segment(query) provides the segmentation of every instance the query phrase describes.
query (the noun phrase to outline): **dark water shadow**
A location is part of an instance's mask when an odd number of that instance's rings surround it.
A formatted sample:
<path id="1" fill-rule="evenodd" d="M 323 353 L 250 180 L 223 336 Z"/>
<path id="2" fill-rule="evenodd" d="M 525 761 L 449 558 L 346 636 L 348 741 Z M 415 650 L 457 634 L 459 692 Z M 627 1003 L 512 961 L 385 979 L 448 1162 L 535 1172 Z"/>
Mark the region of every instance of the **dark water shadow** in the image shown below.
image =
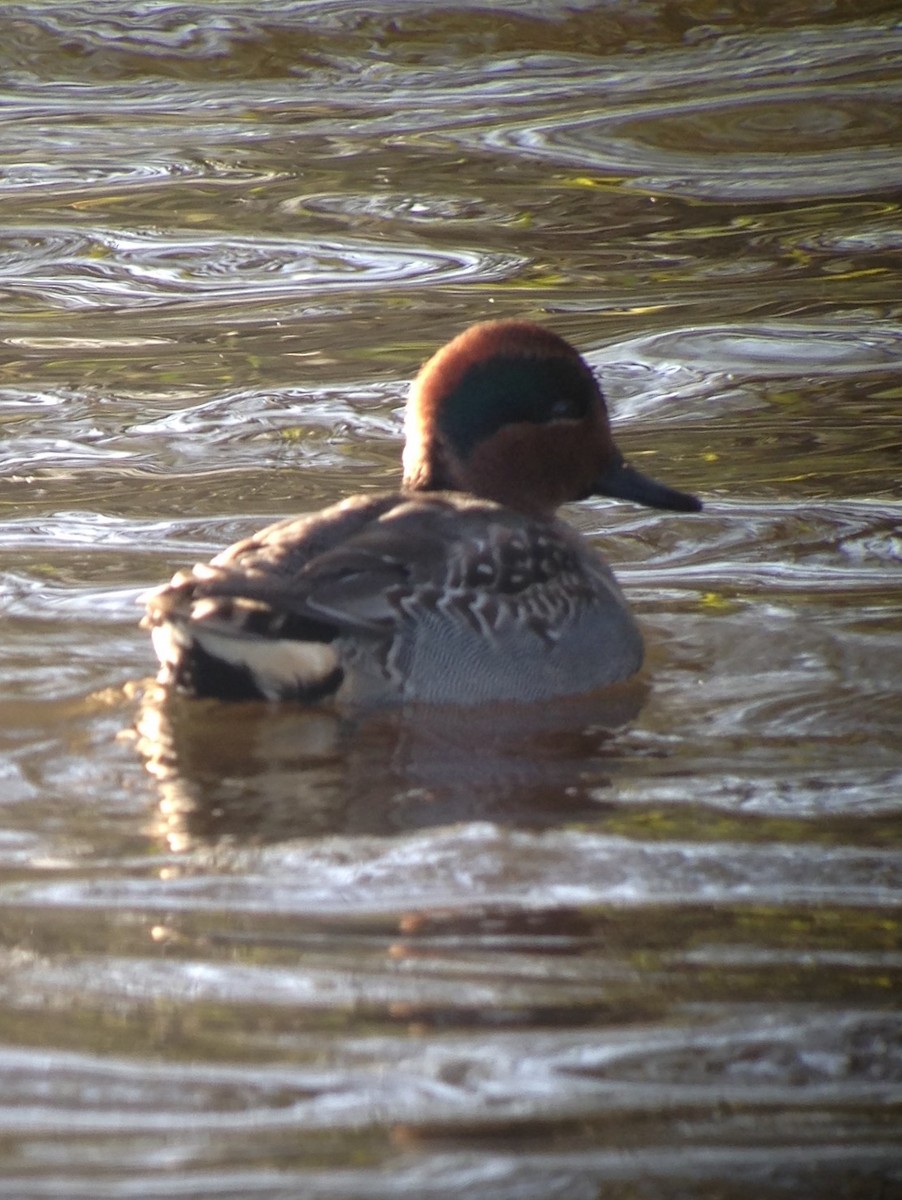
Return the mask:
<path id="1" fill-rule="evenodd" d="M 617 732 L 638 716 L 648 690 L 642 681 L 633 681 L 592 694 L 541 706 L 511 704 L 468 709 L 434 706 L 348 718 L 327 710 L 250 703 L 236 705 L 171 696 L 154 684 L 145 691 L 137 724 L 139 750 L 158 787 L 157 829 L 174 851 L 225 839 L 262 843 L 329 834 L 390 834 L 466 821 L 492 821 L 525 828 L 543 828 L 569 821 L 597 820 L 604 806 L 594 797 L 609 784 L 605 767 L 616 752 Z"/>

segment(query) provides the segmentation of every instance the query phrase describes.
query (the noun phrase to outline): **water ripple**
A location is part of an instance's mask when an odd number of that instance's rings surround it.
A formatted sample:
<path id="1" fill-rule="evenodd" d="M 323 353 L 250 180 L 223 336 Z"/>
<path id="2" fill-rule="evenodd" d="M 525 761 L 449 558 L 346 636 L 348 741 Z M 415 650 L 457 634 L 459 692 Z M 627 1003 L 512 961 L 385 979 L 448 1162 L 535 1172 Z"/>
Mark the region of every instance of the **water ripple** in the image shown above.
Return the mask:
<path id="1" fill-rule="evenodd" d="M 464 223 L 469 226 L 480 224 L 493 226 L 521 222 L 522 218 L 518 210 L 470 196 L 439 195 L 423 191 L 419 193 L 346 192 L 306 194 L 281 203 L 283 211 L 295 214 L 301 213 L 332 217 L 353 224 L 376 222 L 399 222 L 416 226 L 434 224 Z"/>
<path id="2" fill-rule="evenodd" d="M 70 133 L 61 133 L 56 147 L 52 136 L 44 135 L 41 148 L 46 160 L 38 162 L 19 161 L 5 167 L 0 182 L 0 197 L 24 192 L 47 191 L 55 197 L 97 189 L 141 189 L 200 180 L 206 185 L 219 183 L 261 186 L 281 178 L 278 172 L 257 170 L 245 164 L 207 157 L 188 158 L 163 147 L 154 156 L 145 140 L 143 147 L 125 148 L 119 155 L 113 152 L 108 135 L 103 138 L 103 148 L 92 155 L 89 136 L 84 139 L 87 144 L 75 150 Z M 153 135 L 163 143 L 171 144 L 171 135 L 160 140 L 158 128 Z"/>
<path id="3" fill-rule="evenodd" d="M 484 152 L 485 147 L 632 179 L 633 186 L 659 191 L 739 199 L 851 194 L 898 184 L 899 106 L 892 86 L 867 82 L 902 45 L 902 35 L 890 25 L 852 23 L 836 28 L 700 38 L 690 45 L 633 56 L 525 52 L 472 55 L 466 62 L 395 63 L 373 53 L 371 37 L 391 35 L 390 27 L 373 14 L 372 36 L 361 43 L 357 57 L 346 43 L 340 57 L 330 50 L 329 37 L 348 34 L 346 5 L 272 6 L 265 17 L 241 4 L 225 12 L 184 6 L 128 13 L 110 4 L 106 20 L 77 6 L 63 13 L 8 5 L 5 14 L 11 40 L 26 61 L 40 40 L 51 43 L 42 53 L 61 53 L 92 82 L 48 80 L 21 71 L 15 91 L 6 98 L 5 170 L 0 192 L 39 187 L 81 188 L 195 178 L 230 183 L 275 180 L 271 164 L 255 168 L 256 151 L 264 141 L 283 140 L 292 154 L 298 139 L 315 140 L 326 158 L 366 148 L 368 139 L 383 137 L 396 145 L 444 135 Z M 280 78 L 195 81 L 178 78 L 184 60 L 218 64 L 253 48 L 271 66 L 281 38 L 297 45 L 300 67 L 287 54 Z M 135 59 L 170 65 L 176 78 L 135 77 Z M 186 139 L 185 114 L 193 112 L 204 125 L 204 156 Z M 741 91 L 724 90 L 721 81 L 740 72 L 747 86 Z M 511 118 L 527 101 L 536 116 L 527 123 Z M 28 117 L 38 109 L 45 115 L 38 140 Z M 323 39 L 312 54 L 303 53 L 305 35 Z M 108 82 L 118 63 L 128 82 Z M 774 141 L 782 141 L 787 153 L 774 153 Z M 95 61 L 108 65 L 96 78 Z M 21 36 L 33 22 L 34 38 Z"/>
<path id="4" fill-rule="evenodd" d="M 704 363 L 707 370 L 732 374 L 750 374 L 759 378 L 792 376 L 809 373 L 830 375 L 853 374 L 899 368 L 902 361 L 902 331 L 896 326 L 866 322 L 856 328 L 838 320 L 821 322 L 771 321 L 745 325 L 695 326 L 646 335 L 617 344 L 591 356 L 596 363 L 625 360 L 658 367 L 689 362 Z"/>
<path id="5" fill-rule="evenodd" d="M 135 863 L 130 872 L 121 860 L 111 865 L 109 879 L 97 863 L 91 877 L 28 882 L 0 888 L 3 901 L 12 905 L 138 908 L 142 910 L 344 914 L 469 907 L 475 894 L 484 905 L 535 906 L 769 904 L 777 894 L 784 904 L 890 906 L 902 900 L 902 861 L 896 851 L 810 845 L 764 844 L 642 843 L 583 832 L 557 831 L 537 834 L 476 823 L 391 840 L 335 837 L 232 852 L 225 859 L 221 849 L 206 872 L 202 853 L 194 852 L 180 869 L 177 860 Z"/>
<path id="6" fill-rule="evenodd" d="M 778 320 L 732 325 L 706 325 L 670 328 L 612 344 L 585 356 L 599 370 L 617 419 L 627 421 L 653 414 L 656 422 L 690 422 L 723 418 L 725 411 L 761 406 L 762 394 L 741 394 L 736 387 L 740 380 L 775 380 L 812 376 L 818 378 L 860 377 L 881 372 L 897 372 L 902 361 L 902 331 L 895 325 L 851 319 L 818 322 Z"/>
<path id="7" fill-rule="evenodd" d="M 629 176 L 633 186 L 651 191 L 730 200 L 783 200 L 858 194 L 897 188 L 902 180 L 899 152 L 902 133 L 901 92 L 882 84 L 808 89 L 795 85 L 765 91 L 728 93 L 718 97 L 643 105 L 640 109 L 614 108 L 522 125 L 510 124 L 487 132 L 482 139 L 487 146 L 590 171 Z M 794 153 L 773 153 L 774 137 L 779 136 Z"/>
<path id="8" fill-rule="evenodd" d="M 622 563 L 618 571 L 629 583 L 663 587 L 678 581 L 696 587 L 717 587 L 744 595 L 748 590 L 829 592 L 886 586 L 898 575 L 900 554 L 899 523 L 902 518 L 902 502 L 838 500 L 829 503 L 801 502 L 743 502 L 713 501 L 705 511 L 705 535 L 693 540 L 677 538 L 669 548 L 659 543 L 653 564 Z M 620 529 L 638 529 L 653 518 L 640 513 Z"/>
<path id="9" fill-rule="evenodd" d="M 514 275 L 528 261 L 517 255 L 461 250 L 439 250 L 349 239 L 297 239 L 130 232 L 96 229 L 87 237 L 65 228 L 30 228 L 0 236 L 0 278 L 6 291 L 28 304 L 47 303 L 61 309 L 104 309 L 145 308 L 190 302 L 196 311 L 199 301 L 231 306 L 294 295 L 353 289 L 447 283 L 497 281 Z"/>

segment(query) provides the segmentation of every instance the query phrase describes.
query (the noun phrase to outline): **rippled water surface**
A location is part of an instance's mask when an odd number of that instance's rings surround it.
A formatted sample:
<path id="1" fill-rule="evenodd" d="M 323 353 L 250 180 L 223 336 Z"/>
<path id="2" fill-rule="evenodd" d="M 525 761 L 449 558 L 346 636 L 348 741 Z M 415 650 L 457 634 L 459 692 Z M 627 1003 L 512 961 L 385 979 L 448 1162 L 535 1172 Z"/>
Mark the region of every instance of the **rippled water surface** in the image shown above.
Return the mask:
<path id="1" fill-rule="evenodd" d="M 895 4 L 864 0 L 780 5 L 513 0 L 499 3 L 97 3 L 0 7 L 3 131 L 0 141 L 0 904 L 0 1195 L 13 1198 L 470 1197 L 533 1200 L 902 1196 L 900 581 L 902 33 Z M 543 710 L 390 714 L 349 723 L 326 713 L 161 699 L 135 602 L 143 590 L 272 518 L 397 483 L 405 383 L 432 350 L 471 321 L 504 314 L 536 318 L 577 343 L 603 378 L 623 446 L 634 461 L 707 502 L 700 517 L 590 501 L 568 515 L 612 559 L 647 632 L 649 666 L 637 682 Z"/>

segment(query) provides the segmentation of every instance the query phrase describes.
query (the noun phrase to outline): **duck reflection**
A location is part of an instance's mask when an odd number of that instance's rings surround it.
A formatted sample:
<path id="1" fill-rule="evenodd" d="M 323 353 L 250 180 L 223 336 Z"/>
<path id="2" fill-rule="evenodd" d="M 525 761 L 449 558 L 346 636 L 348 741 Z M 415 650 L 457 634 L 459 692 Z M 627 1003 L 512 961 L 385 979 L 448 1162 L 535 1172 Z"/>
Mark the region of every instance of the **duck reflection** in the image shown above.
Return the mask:
<path id="1" fill-rule="evenodd" d="M 608 770 L 618 755 L 617 733 L 638 715 L 648 688 L 634 679 L 590 695 L 543 705 L 496 704 L 473 708 L 434 706 L 377 712 L 353 718 L 326 709 L 189 699 L 152 684 L 144 694 L 137 724 L 139 750 L 160 792 L 154 830 L 175 853 L 225 839 L 261 843 L 332 834 L 389 834 L 464 821 L 483 820 L 534 828 L 557 825 L 564 821 L 597 820 L 603 808 L 597 794 L 609 786 Z"/>

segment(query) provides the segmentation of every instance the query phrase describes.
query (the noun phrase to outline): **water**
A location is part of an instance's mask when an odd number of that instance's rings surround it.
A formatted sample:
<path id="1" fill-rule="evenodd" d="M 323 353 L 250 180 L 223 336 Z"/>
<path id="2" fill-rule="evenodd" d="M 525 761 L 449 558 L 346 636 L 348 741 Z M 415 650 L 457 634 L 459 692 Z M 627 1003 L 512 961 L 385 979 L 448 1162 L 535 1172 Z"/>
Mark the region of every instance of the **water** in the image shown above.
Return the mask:
<path id="1" fill-rule="evenodd" d="M 0 10 L 4 127 L 0 150 L 0 415 L 0 902 L 0 1195 L 19 1198 L 244 1197 L 736 1198 L 901 1196 L 900 893 L 899 292 L 902 35 L 892 3 L 792 5 L 752 22 L 747 4 L 354 4 L 350 0 L 169 6 L 101 0 L 85 5 L 11 4 Z M 471 321 L 504 314 L 536 318 L 576 342 L 603 377 L 622 445 L 637 464 L 707 501 L 702 516 L 662 514 L 594 500 L 568 514 L 612 559 L 648 635 L 648 671 L 600 701 L 575 698 L 540 712 L 390 714 L 352 723 L 289 708 L 162 701 L 135 602 L 143 590 L 273 518 L 397 483 L 405 383 L 434 348 Z"/>

